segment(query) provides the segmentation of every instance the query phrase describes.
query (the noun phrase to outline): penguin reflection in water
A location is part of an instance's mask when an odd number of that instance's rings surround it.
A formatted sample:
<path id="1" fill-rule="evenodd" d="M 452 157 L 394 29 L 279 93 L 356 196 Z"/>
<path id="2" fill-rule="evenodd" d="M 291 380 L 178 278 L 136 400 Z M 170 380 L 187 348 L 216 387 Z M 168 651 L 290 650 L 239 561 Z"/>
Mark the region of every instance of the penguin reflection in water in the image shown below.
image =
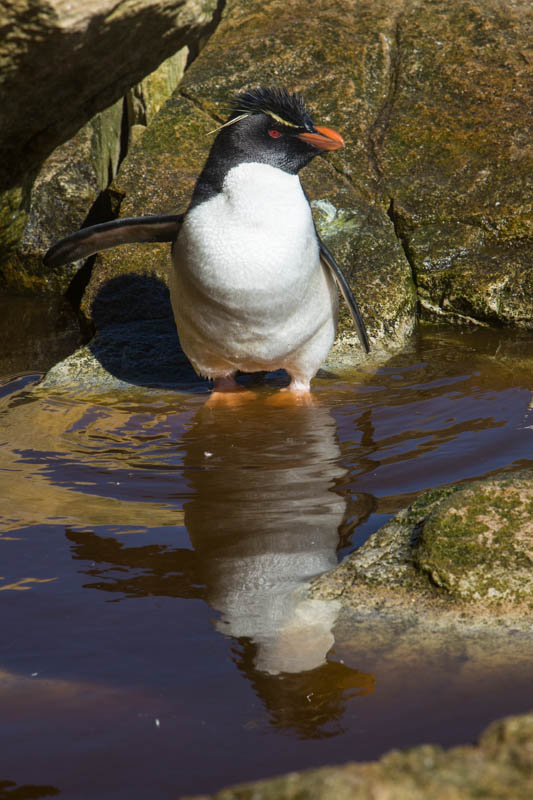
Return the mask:
<path id="1" fill-rule="evenodd" d="M 341 291 L 353 317 L 362 346 L 368 351 L 368 340 L 357 304 L 337 263 L 316 232 L 309 203 L 297 173 L 318 154 L 344 147 L 343 137 L 331 129 L 315 125 L 301 97 L 281 89 L 260 88 L 239 94 L 233 113 L 218 132 L 205 165 L 197 181 L 189 207 L 183 215 L 123 219 L 86 228 L 54 245 L 45 256 L 45 265 L 57 266 L 123 243 L 172 241 L 173 266 L 170 273 L 171 300 L 181 346 L 198 374 L 214 380 L 214 392 L 230 394 L 241 390 L 235 381 L 235 373 L 284 369 L 290 375 L 289 393 L 307 396 L 311 380 L 328 354 L 335 338 L 338 308 L 337 285 Z"/>

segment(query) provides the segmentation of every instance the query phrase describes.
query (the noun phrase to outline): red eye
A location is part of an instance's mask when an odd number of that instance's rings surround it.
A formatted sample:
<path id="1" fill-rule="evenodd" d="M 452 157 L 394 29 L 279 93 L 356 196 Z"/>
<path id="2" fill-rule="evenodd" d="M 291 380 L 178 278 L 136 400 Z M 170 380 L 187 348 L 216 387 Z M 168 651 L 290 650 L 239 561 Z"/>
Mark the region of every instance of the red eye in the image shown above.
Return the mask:
<path id="1" fill-rule="evenodd" d="M 270 129 L 268 132 L 271 137 L 274 138 L 278 138 L 282 135 L 281 134 L 278 130 L 274 129 Z"/>

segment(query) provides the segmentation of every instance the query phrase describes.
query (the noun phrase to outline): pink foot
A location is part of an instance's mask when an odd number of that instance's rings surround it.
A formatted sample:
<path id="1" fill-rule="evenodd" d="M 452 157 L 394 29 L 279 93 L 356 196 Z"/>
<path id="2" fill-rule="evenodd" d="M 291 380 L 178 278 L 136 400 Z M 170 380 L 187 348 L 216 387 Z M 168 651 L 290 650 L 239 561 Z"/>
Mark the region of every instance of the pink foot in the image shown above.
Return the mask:
<path id="1" fill-rule="evenodd" d="M 289 387 L 282 389 L 277 393 L 269 398 L 267 402 L 271 405 L 283 407 L 294 406 L 311 406 L 316 403 L 310 391 L 310 386 L 309 381 L 300 381 L 292 379 Z"/>
<path id="2" fill-rule="evenodd" d="M 214 379 L 214 384 L 212 392 L 206 403 L 206 407 L 235 407 L 256 398 L 256 394 L 243 388 L 235 380 L 232 375 Z"/>

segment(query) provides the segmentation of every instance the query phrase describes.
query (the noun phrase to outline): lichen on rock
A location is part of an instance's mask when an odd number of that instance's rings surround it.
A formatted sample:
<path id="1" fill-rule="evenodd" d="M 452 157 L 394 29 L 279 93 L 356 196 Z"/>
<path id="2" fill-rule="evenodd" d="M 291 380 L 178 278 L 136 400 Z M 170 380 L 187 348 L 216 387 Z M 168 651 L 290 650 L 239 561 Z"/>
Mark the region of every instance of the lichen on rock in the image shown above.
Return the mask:
<path id="1" fill-rule="evenodd" d="M 471 614 L 488 615 L 493 608 L 497 617 L 508 615 L 527 624 L 533 603 L 533 471 L 522 471 L 470 483 L 459 484 L 425 492 L 407 509 L 398 514 L 334 570 L 314 580 L 313 596 L 340 599 L 346 606 L 372 610 L 383 604 L 392 611 L 408 607 L 414 602 L 419 613 L 451 610 L 459 614 L 466 607 Z"/>

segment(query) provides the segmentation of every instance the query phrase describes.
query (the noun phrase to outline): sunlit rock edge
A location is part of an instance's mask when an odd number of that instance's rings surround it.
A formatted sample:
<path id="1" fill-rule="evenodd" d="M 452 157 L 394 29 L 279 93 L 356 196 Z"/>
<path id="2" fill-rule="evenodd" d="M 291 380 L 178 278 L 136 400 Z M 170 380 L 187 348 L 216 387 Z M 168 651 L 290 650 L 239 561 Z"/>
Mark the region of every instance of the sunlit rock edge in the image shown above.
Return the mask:
<path id="1" fill-rule="evenodd" d="M 533 471 L 524 470 L 424 492 L 411 506 L 399 513 L 333 570 L 315 579 L 311 592 L 313 597 L 338 601 L 356 618 L 368 618 L 379 624 L 387 618 L 404 619 L 408 624 L 433 629 L 486 630 L 505 633 L 512 629 L 521 630 L 533 641 Z"/>
<path id="2" fill-rule="evenodd" d="M 365 800 L 369 798 L 397 800 L 462 800 L 482 797 L 486 800 L 525 800 L 533 794 L 533 713 L 509 717 L 492 724 L 484 731 L 476 745 L 465 745 L 446 750 L 438 746 L 428 744 L 406 750 L 394 750 L 383 756 L 379 761 L 366 763 L 348 763 L 344 765 L 290 773 L 284 776 L 225 789 L 210 796 L 215 800 L 312 800 Z M 208 795 L 203 795 L 195 800 L 207 800 Z"/>

